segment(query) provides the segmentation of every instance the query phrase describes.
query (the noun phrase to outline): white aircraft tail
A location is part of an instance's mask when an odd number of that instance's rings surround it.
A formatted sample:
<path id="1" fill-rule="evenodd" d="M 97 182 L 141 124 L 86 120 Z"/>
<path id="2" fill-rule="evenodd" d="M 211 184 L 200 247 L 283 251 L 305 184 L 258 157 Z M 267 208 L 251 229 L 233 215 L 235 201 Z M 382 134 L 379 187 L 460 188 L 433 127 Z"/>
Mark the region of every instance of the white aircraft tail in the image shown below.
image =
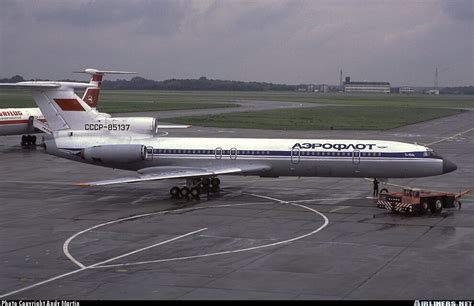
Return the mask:
<path id="1" fill-rule="evenodd" d="M 91 75 L 90 84 L 95 85 L 92 87 L 88 87 L 84 93 L 82 100 L 88 104 L 92 108 L 96 108 L 98 103 L 101 86 L 104 74 L 136 74 L 136 72 L 118 71 L 108 71 L 89 68 L 82 71 L 76 71 L 73 73 L 86 73 Z"/>
<path id="2" fill-rule="evenodd" d="M 94 87 L 89 83 L 59 82 L 20 82 L 18 83 L 12 83 L 0 84 L 3 87 L 16 87 L 31 90 L 34 99 L 41 111 L 47 121 L 48 125 L 52 131 L 71 129 L 84 129 L 84 125 L 103 117 L 97 111 L 93 109 L 74 93 L 74 89 Z"/>

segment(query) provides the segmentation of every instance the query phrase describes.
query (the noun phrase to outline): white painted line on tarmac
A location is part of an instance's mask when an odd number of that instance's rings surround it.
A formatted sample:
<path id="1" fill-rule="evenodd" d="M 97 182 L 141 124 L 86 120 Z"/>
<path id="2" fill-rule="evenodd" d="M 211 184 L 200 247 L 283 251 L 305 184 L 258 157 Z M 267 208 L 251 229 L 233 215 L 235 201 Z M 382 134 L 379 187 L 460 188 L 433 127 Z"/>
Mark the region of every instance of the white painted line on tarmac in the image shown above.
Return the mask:
<path id="1" fill-rule="evenodd" d="M 286 201 L 279 199 L 261 195 L 246 193 L 244 194 L 265 199 L 283 204 L 287 204 L 300 207 L 313 212 L 321 216 L 324 220 L 324 224 L 312 231 L 308 233 L 289 239 L 268 244 L 252 247 L 246 248 L 212 253 L 188 256 L 145 261 L 128 263 L 117 264 L 107 265 L 100 265 L 93 268 L 106 268 L 119 267 L 141 265 L 156 263 L 168 262 L 201 258 L 209 257 L 214 256 L 231 254 L 267 248 L 290 243 L 299 240 L 317 233 L 327 226 L 329 222 L 328 218 L 323 214 L 318 211 L 303 205 L 297 204 L 290 201 Z M 248 204 L 231 204 L 227 205 L 219 205 L 213 207 L 234 206 L 250 205 Z M 269 204 L 267 203 L 260 203 L 263 204 Z M 212 208 L 211 206 L 207 208 Z"/>
<path id="2" fill-rule="evenodd" d="M 224 205 L 220 205 L 197 207 L 179 209 L 168 211 L 161 211 L 132 216 L 102 223 L 88 228 L 77 233 L 68 238 L 63 245 L 63 251 L 67 258 L 77 265 L 81 268 L 86 267 L 71 255 L 69 251 L 69 246 L 72 240 L 85 233 L 98 228 L 120 222 L 156 215 L 171 213 L 177 213 L 181 212 L 199 210 L 209 208 L 221 208 L 233 206 L 263 205 L 269 205 L 266 203 L 257 202 L 253 203 L 231 204 Z"/>
<path id="3" fill-rule="evenodd" d="M 143 217 L 154 215 L 170 213 L 174 213 L 182 211 L 192 211 L 201 209 L 256 205 L 268 205 L 269 203 L 250 203 L 219 205 L 202 207 L 187 208 L 169 211 L 163 211 L 138 215 L 107 222 L 93 226 L 77 233 L 67 239 L 63 246 L 63 250 L 66 256 L 75 264 L 80 268 L 74 270 L 16 290 L 0 295 L 0 298 L 4 298 L 54 281 L 89 269 L 116 267 L 154 263 L 198 258 L 237 253 L 242 252 L 266 248 L 290 243 L 312 235 L 320 231 L 328 225 L 329 221 L 327 217 L 318 211 L 303 205 L 298 204 L 266 196 L 254 194 L 244 193 L 244 194 L 269 200 L 284 204 L 287 204 L 300 207 L 313 212 L 321 216 L 324 220 L 324 224 L 311 232 L 286 240 L 258 246 L 241 249 L 183 257 L 149 261 L 106 265 L 109 263 L 118 259 L 124 258 L 129 256 L 176 240 L 207 230 L 207 228 L 204 228 L 145 247 L 90 265 L 86 266 L 74 258 L 69 251 L 69 246 L 72 240 L 80 235 L 97 228 L 108 225 L 127 220 L 137 219 Z"/>
<path id="4" fill-rule="evenodd" d="M 81 268 L 76 270 L 63 274 L 57 276 L 46 280 L 41 282 L 36 283 L 32 285 L 25 287 L 0 295 L 0 298 L 4 298 L 11 295 L 30 289 L 53 281 L 70 275 L 75 274 L 82 271 L 86 269 L 87 268 Z"/>
<path id="5" fill-rule="evenodd" d="M 262 238 L 256 239 L 249 238 L 237 237 L 224 236 L 210 235 L 199 235 L 199 237 L 209 238 L 222 239 L 228 239 L 239 240 L 256 241 L 268 240 L 273 241 L 278 240 L 274 238 L 268 239 L 260 239 Z"/>
<path id="6" fill-rule="evenodd" d="M 344 209 L 349 208 L 349 206 L 340 206 L 340 207 L 330 210 L 329 213 L 333 213 Z"/>
<path id="7" fill-rule="evenodd" d="M 302 200 L 290 201 L 293 203 L 310 202 L 327 201 L 339 201 L 352 200 L 365 199 L 362 197 L 344 197 L 342 198 L 334 198 L 316 199 L 312 199 Z"/>
<path id="8" fill-rule="evenodd" d="M 207 228 L 203 228 L 177 237 L 172 238 L 168 240 L 161 242 L 145 247 L 126 253 L 95 264 L 91 265 L 85 268 L 93 268 L 97 266 L 101 266 L 102 265 L 116 260 L 122 258 L 141 252 L 161 245 L 180 239 L 189 236 L 203 231 L 209 229 Z"/>
<path id="9" fill-rule="evenodd" d="M 200 232 L 206 230 L 207 228 L 202 229 L 198 230 L 176 237 L 146 247 L 127 253 L 117 256 L 89 266 L 85 266 L 80 263 L 76 261 L 75 263 L 79 265 L 81 268 L 70 272 L 59 275 L 37 283 L 0 295 L 0 298 L 4 298 L 8 296 L 28 290 L 59 279 L 63 278 L 67 276 L 72 275 L 85 270 L 90 269 L 115 260 L 141 252 L 148 249 L 168 243 Z"/>
<path id="10" fill-rule="evenodd" d="M 431 145 L 439 143 L 447 140 L 452 139 L 456 137 L 464 134 L 474 130 L 474 128 L 472 128 L 467 130 L 456 134 L 451 136 L 442 138 L 443 139 L 424 145 L 427 146 L 431 146 Z"/>
<path id="11" fill-rule="evenodd" d="M 152 196 L 148 195 L 144 195 L 142 196 L 141 196 L 137 199 L 133 201 L 129 204 L 134 205 L 141 203 L 143 201 L 150 199 L 152 199 Z"/>

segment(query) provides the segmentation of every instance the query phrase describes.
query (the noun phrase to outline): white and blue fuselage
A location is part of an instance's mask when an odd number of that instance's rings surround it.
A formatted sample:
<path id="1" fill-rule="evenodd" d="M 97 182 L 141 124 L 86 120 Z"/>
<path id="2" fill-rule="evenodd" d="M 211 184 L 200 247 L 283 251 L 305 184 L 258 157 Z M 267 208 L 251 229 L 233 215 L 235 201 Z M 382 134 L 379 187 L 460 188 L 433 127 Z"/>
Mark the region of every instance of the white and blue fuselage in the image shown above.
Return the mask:
<path id="1" fill-rule="evenodd" d="M 63 157 L 97 165 L 128 170 L 136 170 L 153 167 L 167 166 L 208 167 L 212 166 L 233 167 L 259 165 L 267 165 L 267 171 L 256 175 L 272 177 L 289 176 L 352 177 L 407 178 L 439 175 L 456 170 L 456 165 L 434 153 L 431 149 L 418 145 L 392 141 L 372 140 L 291 139 L 237 138 L 219 138 L 151 137 L 138 139 L 133 137 L 103 137 L 63 136 L 45 141 L 49 153 Z M 146 146 L 146 158 L 125 163 L 99 159 L 87 160 L 81 157 L 79 152 L 85 148 L 111 143 L 120 144 L 134 144 Z"/>
<path id="2" fill-rule="evenodd" d="M 273 177 L 284 176 L 318 177 L 358 177 L 403 178 L 432 176 L 439 175 L 456 170 L 456 165 L 434 153 L 431 149 L 415 144 L 380 140 L 286 139 L 248 138 L 214 138 L 156 137 L 159 126 L 155 118 L 138 117 L 124 118 L 115 118 L 98 113 L 74 93 L 74 89 L 91 87 L 91 84 L 64 82 L 22 82 L 13 84 L 0 84 L 1 86 L 31 89 L 32 96 L 46 118 L 52 134 L 45 136 L 44 144 L 48 153 L 69 159 L 101 166 L 137 171 L 135 176 L 88 183 L 84 185 L 99 185 L 136 182 L 176 178 L 184 178 L 188 180 L 202 179 L 226 174 L 241 175 L 253 175 Z M 181 189 L 182 196 L 187 195 L 187 189 Z"/>

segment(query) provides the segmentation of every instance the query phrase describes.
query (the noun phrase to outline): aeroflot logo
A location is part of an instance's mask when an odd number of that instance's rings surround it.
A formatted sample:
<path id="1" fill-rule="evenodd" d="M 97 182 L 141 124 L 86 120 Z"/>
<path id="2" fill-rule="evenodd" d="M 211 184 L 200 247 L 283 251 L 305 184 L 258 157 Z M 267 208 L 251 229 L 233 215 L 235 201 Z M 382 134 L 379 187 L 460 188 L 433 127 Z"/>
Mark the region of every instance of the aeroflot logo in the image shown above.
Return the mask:
<path id="1" fill-rule="evenodd" d="M 294 148 L 301 149 L 313 149 L 318 148 L 329 149 L 344 150 L 349 149 L 356 150 L 362 150 L 367 149 L 372 150 L 375 145 L 376 147 L 376 144 L 339 144 L 323 143 L 325 144 L 319 143 L 297 143 L 291 148 L 296 149 Z"/>

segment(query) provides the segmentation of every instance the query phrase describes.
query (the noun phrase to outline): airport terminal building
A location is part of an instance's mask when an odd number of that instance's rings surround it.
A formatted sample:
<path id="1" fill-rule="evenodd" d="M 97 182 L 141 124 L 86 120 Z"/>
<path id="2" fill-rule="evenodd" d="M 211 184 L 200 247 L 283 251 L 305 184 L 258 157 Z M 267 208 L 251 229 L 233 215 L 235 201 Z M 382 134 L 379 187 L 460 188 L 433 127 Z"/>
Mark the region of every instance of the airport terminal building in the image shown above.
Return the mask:
<path id="1" fill-rule="evenodd" d="M 353 93 L 384 93 L 389 94 L 390 92 L 390 83 L 388 82 L 351 82 L 349 77 L 346 77 L 346 81 L 344 83 L 344 92 Z"/>

